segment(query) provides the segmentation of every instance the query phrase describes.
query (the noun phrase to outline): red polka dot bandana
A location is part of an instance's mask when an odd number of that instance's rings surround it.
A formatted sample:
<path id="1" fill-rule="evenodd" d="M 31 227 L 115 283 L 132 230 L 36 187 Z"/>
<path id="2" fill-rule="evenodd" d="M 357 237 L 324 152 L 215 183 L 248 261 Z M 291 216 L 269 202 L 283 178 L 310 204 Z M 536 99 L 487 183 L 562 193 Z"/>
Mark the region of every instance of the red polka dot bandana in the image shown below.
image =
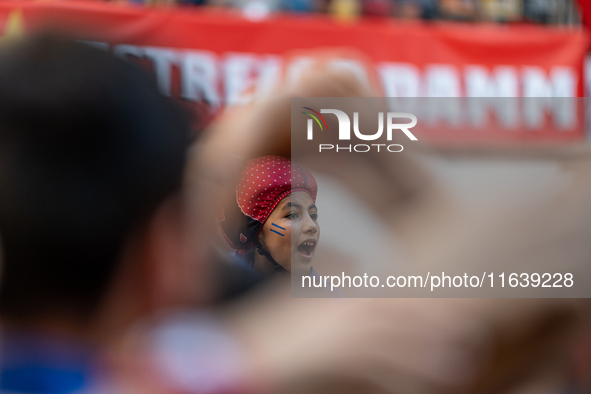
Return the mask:
<path id="1" fill-rule="evenodd" d="M 307 191 L 315 202 L 317 191 L 317 184 L 310 171 L 298 164 L 280 156 L 265 156 L 249 161 L 238 181 L 236 192 L 236 198 L 239 206 L 244 214 L 264 224 L 267 219 L 280 201 L 292 192 L 298 190 Z"/>
<path id="2" fill-rule="evenodd" d="M 317 194 L 317 184 L 312 174 L 307 168 L 288 159 L 278 156 L 264 156 L 249 161 L 238 179 L 236 190 L 236 201 L 241 213 L 246 216 L 243 221 L 238 218 L 231 208 L 223 210 L 225 214 L 220 221 L 225 236 L 231 246 L 241 249 L 250 247 L 257 236 L 261 228 L 275 208 L 286 196 L 295 191 L 307 191 L 315 202 Z"/>

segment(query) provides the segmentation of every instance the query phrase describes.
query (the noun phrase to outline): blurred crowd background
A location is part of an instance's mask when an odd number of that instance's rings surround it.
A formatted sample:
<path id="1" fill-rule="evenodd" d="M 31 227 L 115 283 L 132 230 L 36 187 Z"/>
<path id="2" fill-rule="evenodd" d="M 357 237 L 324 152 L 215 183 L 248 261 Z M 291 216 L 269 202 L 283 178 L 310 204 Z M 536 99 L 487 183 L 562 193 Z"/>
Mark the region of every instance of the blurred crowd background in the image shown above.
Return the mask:
<path id="1" fill-rule="evenodd" d="M 330 14 L 337 17 L 353 19 L 360 16 L 408 19 L 443 20 L 474 22 L 515 23 L 526 23 L 550 25 L 580 25 L 581 21 L 575 1 L 571 0 L 127 0 L 133 3 L 143 3 L 158 4 L 158 3 L 221 7 L 243 9 L 247 14 L 259 17 L 263 17 L 271 13 L 284 12 L 299 14 L 309 14 L 313 13 Z"/>

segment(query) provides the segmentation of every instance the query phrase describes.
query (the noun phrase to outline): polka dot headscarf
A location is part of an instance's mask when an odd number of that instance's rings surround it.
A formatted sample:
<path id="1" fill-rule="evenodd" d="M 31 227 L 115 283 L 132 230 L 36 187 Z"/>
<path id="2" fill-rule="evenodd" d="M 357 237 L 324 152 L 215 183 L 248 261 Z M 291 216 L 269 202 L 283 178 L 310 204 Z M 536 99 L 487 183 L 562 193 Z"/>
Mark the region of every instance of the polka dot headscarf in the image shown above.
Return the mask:
<path id="1" fill-rule="evenodd" d="M 234 220 L 228 221 L 228 213 L 221 221 L 223 231 L 229 243 L 234 247 L 240 249 L 251 247 L 261 228 L 275 208 L 286 196 L 295 191 L 304 191 L 310 194 L 315 202 L 317 194 L 317 184 L 311 172 L 305 167 L 280 156 L 264 156 L 249 161 L 238 179 L 236 190 L 236 202 L 244 218 L 243 222 Z M 234 228 L 229 228 L 232 224 L 228 222 L 234 222 Z"/>

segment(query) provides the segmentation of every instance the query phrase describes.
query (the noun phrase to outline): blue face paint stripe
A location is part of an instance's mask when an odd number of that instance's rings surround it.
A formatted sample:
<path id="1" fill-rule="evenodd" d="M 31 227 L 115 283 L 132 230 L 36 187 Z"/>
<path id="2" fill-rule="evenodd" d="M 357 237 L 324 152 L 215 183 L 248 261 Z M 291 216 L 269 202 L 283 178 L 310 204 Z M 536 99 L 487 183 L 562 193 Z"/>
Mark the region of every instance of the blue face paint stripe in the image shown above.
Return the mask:
<path id="1" fill-rule="evenodd" d="M 304 185 L 305 189 L 308 185 L 307 178 L 303 170 L 298 164 L 294 163 L 295 166 L 301 171 L 305 181 L 305 187 Z"/>
<path id="2" fill-rule="evenodd" d="M 271 225 L 277 227 L 282 230 L 286 230 L 286 229 L 274 223 L 271 223 Z"/>
<path id="3" fill-rule="evenodd" d="M 284 234 L 279 233 L 279 232 L 272 229 L 269 230 L 279 235 L 284 236 Z"/>

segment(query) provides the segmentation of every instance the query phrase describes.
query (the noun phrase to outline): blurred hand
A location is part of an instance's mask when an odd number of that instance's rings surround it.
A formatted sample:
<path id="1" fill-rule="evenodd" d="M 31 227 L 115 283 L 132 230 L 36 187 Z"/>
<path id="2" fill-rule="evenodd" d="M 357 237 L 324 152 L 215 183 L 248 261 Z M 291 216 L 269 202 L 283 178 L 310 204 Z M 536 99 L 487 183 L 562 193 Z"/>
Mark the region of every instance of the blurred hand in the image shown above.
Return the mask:
<path id="1" fill-rule="evenodd" d="M 397 393 L 496 392 L 532 366 L 543 352 L 557 342 L 557 326 L 568 325 L 575 313 L 563 301 L 543 300 L 427 299 L 358 299 L 338 300 L 316 299 L 292 299 L 288 290 L 268 289 L 252 299 L 234 306 L 226 314 L 229 324 L 248 347 L 246 353 L 252 356 L 251 375 L 266 383 L 265 392 L 314 393 Z"/>
<path id="2" fill-rule="evenodd" d="M 226 310 L 225 317 L 237 336 L 241 338 L 252 361 L 250 375 L 264 386 L 255 391 L 300 393 L 361 392 L 365 393 L 492 392 L 511 384 L 520 373 L 533 367 L 540 358 L 547 359 L 556 355 L 547 348 L 565 335 L 562 328 L 570 326 L 574 314 L 569 301 L 556 300 L 418 299 L 343 300 L 291 299 L 287 283 L 263 292 L 260 297 Z M 290 156 L 290 97 L 339 97 L 374 96 L 371 88 L 346 71 L 333 69 L 321 62 L 271 97 L 248 106 L 232 108 L 217 120 L 197 146 L 187 178 L 189 201 L 199 223 L 196 236 L 206 261 L 206 247 L 216 232 L 213 228 L 220 201 L 234 198 L 235 179 L 247 159 L 269 154 Z M 367 156 L 352 162 L 348 155 L 340 164 L 356 169 L 350 177 L 341 180 L 377 211 L 386 210 L 385 219 L 411 250 L 421 253 L 433 238 L 442 234 L 450 238 L 461 225 L 456 204 L 448 198 L 429 173 L 409 154 L 398 158 L 394 166 L 386 167 L 379 157 Z M 425 256 L 453 260 L 453 255 L 444 255 L 445 237 Z M 372 178 L 363 175 L 380 170 L 380 177 Z M 430 230 L 432 239 L 425 236 Z"/>

